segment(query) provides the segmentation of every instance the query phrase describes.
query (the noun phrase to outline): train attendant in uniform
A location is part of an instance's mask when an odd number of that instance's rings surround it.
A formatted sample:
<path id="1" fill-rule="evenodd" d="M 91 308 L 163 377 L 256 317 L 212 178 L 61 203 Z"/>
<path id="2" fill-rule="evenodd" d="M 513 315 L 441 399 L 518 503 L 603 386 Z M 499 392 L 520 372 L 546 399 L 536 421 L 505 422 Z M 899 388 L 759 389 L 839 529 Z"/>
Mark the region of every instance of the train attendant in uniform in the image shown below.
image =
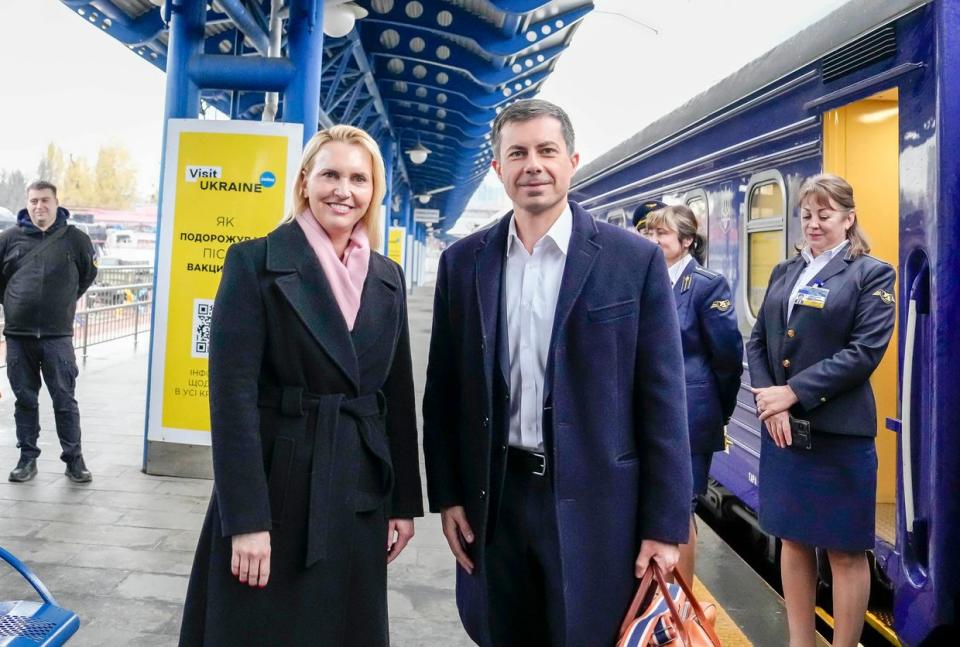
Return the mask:
<path id="1" fill-rule="evenodd" d="M 868 255 L 869 245 L 858 226 L 852 187 L 841 177 L 824 174 L 809 178 L 798 191 L 803 239 L 798 255 L 775 266 L 747 350 L 751 377 L 759 416 L 766 428 L 762 441 L 759 484 L 759 518 L 763 530 L 782 539 L 781 570 L 792 647 L 815 645 L 816 546 L 826 551 L 831 566 L 836 646 L 855 646 L 859 641 L 870 589 L 870 571 L 865 551 L 874 547 L 877 457 L 875 452 L 876 406 L 869 379 L 882 358 L 892 334 L 896 311 L 894 297 L 895 269 L 888 264 Z"/>
<path id="2" fill-rule="evenodd" d="M 687 206 L 678 205 L 652 210 L 643 216 L 644 228 L 640 233 L 659 245 L 664 254 L 678 312 L 683 350 L 688 424 L 692 457 L 694 492 L 692 507 L 696 507 L 698 496 L 706 493 L 708 476 L 713 453 L 724 448 L 724 427 L 735 409 L 743 366 L 743 345 L 732 301 L 730 288 L 724 277 L 703 267 L 706 242 L 698 231 L 696 216 Z M 691 514 L 689 543 L 681 544 L 678 569 L 687 582 L 693 582 L 696 548 L 696 526 Z M 651 202 L 638 207 L 638 212 Z"/>
<path id="3" fill-rule="evenodd" d="M 414 393 L 403 273 L 398 265 L 370 249 L 379 236 L 380 206 L 386 189 L 383 159 L 374 140 L 361 129 L 341 125 L 319 132 L 307 143 L 293 191 L 294 209 L 270 235 L 229 248 L 214 308 L 210 357 L 210 383 L 214 492 L 202 532 L 188 588 L 180 639 L 181 646 L 285 645 L 374 646 L 389 644 L 385 570 L 414 534 L 413 518 L 422 515 Z"/>
<path id="4" fill-rule="evenodd" d="M 664 208 L 668 205 L 664 203 L 656 200 L 649 200 L 637 206 L 633 213 L 632 220 L 632 225 L 636 231 L 642 235 L 646 234 L 646 228 L 647 216 L 653 212 Z"/>

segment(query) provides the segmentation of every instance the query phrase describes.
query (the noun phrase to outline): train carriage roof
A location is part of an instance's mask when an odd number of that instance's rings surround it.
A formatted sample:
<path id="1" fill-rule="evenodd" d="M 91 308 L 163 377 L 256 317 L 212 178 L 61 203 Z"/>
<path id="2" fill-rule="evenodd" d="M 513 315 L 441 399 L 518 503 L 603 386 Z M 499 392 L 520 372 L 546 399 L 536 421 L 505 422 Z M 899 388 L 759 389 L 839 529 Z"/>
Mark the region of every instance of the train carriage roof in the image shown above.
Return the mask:
<path id="1" fill-rule="evenodd" d="M 594 8 L 591 0 L 319 0 L 327 13 L 345 6 L 360 19 L 345 37 L 324 36 L 320 107 L 320 124 L 349 123 L 364 128 L 380 139 L 389 136 L 399 149 L 396 177 L 406 180 L 415 195 L 431 197 L 426 207 L 440 209 L 442 221 L 437 227 L 446 229 L 460 214 L 488 170 L 491 157 L 489 133 L 492 120 L 505 105 L 536 94 L 567 47 L 581 20 Z M 166 68 L 170 0 L 60 0 L 63 4 L 161 70 Z M 205 53 L 248 57 L 265 56 L 269 48 L 271 0 L 210 0 L 207 4 Z M 264 92 L 243 92 L 232 107 L 230 91 L 203 91 L 202 102 L 241 119 L 260 119 L 264 106 Z M 420 144 L 431 150 L 426 162 L 415 166 L 401 154 Z"/>
<path id="2" fill-rule="evenodd" d="M 581 188 L 623 165 L 672 135 L 694 126 L 741 99 L 761 89 L 879 26 L 929 2 L 929 0 L 852 0 L 819 21 L 813 24 L 671 112 L 655 121 L 628 139 L 579 169 L 573 180 L 573 188 Z"/>

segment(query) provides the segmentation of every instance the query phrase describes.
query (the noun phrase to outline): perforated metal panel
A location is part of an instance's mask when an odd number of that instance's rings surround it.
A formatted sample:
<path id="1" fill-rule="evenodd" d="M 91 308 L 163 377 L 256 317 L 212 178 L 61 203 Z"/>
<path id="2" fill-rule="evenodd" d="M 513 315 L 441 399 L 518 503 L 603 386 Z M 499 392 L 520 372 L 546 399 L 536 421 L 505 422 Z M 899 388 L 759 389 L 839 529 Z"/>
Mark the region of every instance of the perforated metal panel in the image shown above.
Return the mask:
<path id="1" fill-rule="evenodd" d="M 7 637 L 22 637 L 27 638 L 39 644 L 44 641 L 47 637 L 56 627 L 55 623 L 43 621 L 39 621 L 27 616 L 9 615 L 0 616 L 0 636 Z"/>

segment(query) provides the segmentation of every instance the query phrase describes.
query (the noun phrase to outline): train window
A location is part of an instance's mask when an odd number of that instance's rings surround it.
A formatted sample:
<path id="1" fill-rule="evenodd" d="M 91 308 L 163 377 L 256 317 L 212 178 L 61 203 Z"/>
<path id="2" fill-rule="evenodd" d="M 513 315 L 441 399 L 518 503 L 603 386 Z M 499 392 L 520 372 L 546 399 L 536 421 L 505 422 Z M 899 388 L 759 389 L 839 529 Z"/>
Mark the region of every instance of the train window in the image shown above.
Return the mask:
<path id="1" fill-rule="evenodd" d="M 607 216 L 607 222 L 615 226 L 622 228 L 626 226 L 626 215 L 624 209 L 620 208 L 608 212 Z"/>
<path id="2" fill-rule="evenodd" d="M 698 189 L 686 194 L 685 203 L 695 215 L 697 222 L 697 228 L 705 243 L 704 254 L 705 259 L 709 258 L 708 250 L 709 236 L 708 217 L 709 219 L 707 197 L 705 191 Z"/>
<path id="3" fill-rule="evenodd" d="M 750 220 L 773 217 L 775 216 L 782 217 L 784 210 L 783 192 L 778 182 L 764 182 L 753 187 L 750 197 L 750 207 L 749 214 Z"/>
<path id="4" fill-rule="evenodd" d="M 758 313 L 767 289 L 770 275 L 774 266 L 784 258 L 784 245 L 786 204 L 781 176 L 775 172 L 759 174 L 752 179 L 748 192 L 746 232 L 746 255 L 744 273 L 746 277 L 746 301 L 748 313 L 754 318 Z"/>

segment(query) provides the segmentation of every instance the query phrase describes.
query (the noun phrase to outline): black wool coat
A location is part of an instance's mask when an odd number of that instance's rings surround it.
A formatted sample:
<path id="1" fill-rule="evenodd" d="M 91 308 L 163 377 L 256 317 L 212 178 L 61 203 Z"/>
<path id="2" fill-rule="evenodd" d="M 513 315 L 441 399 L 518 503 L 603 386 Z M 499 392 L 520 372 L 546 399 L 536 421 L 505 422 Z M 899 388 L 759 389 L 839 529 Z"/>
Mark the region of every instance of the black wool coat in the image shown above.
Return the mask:
<path id="1" fill-rule="evenodd" d="M 211 338 L 210 381 L 214 491 L 202 531 L 189 584 L 181 632 L 180 645 L 385 645 L 388 641 L 386 601 L 386 519 L 422 516 L 414 394 L 403 275 L 398 265 L 373 252 L 355 326 L 349 331 L 320 265 L 298 224 L 289 222 L 262 239 L 237 244 L 228 251 L 214 309 Z M 264 590 L 241 584 L 230 573 L 231 535 L 268 530 L 271 534 L 271 576 Z"/>

